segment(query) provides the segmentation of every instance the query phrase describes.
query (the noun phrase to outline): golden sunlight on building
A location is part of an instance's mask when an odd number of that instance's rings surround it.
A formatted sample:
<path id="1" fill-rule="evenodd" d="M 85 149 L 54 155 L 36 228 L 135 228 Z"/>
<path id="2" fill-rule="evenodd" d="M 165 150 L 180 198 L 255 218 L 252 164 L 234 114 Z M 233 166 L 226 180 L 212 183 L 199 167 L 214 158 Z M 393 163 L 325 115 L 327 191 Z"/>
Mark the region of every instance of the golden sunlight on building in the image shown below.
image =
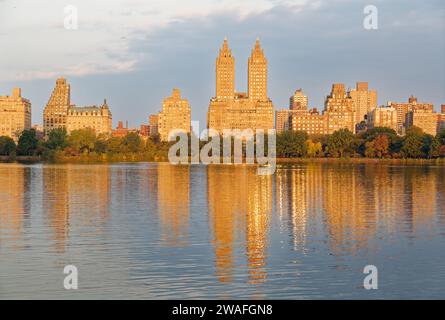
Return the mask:
<path id="1" fill-rule="evenodd" d="M 363 121 L 366 121 L 366 117 L 368 113 L 372 112 L 377 106 L 377 90 L 368 90 L 368 82 L 356 82 L 356 88 L 349 91 L 350 96 L 354 102 L 354 106 L 356 113 L 356 118 L 355 122 L 358 124 Z"/>
<path id="2" fill-rule="evenodd" d="M 31 128 L 31 104 L 29 100 L 22 97 L 20 88 L 14 88 L 11 96 L 0 96 L 0 136 L 7 136 L 13 138 L 17 142 L 20 135 L 23 131 Z"/>
<path id="3" fill-rule="evenodd" d="M 398 103 L 390 102 L 387 104 L 397 110 L 397 132 L 400 134 L 404 134 L 406 129 L 409 125 L 406 121 L 407 121 L 407 116 L 409 112 L 418 111 L 425 111 L 425 113 L 434 112 L 434 108 L 433 104 L 429 103 L 419 103 L 416 97 L 411 95 L 409 98 L 407 103 Z M 418 117 L 423 119 L 423 116 Z"/>
<path id="4" fill-rule="evenodd" d="M 112 116 L 107 103 L 104 99 L 104 103 L 100 106 L 75 107 L 73 106 L 68 109 L 67 113 L 66 128 L 68 133 L 76 130 L 88 128 L 92 128 L 96 134 L 104 134 L 109 135 L 112 131 Z"/>
<path id="5" fill-rule="evenodd" d="M 414 126 L 422 129 L 426 133 L 434 136 L 437 132 L 438 122 L 438 114 L 430 110 L 417 109 L 413 109 L 406 114 L 406 120 L 405 124 L 407 129 L 408 129 Z"/>
<path id="6" fill-rule="evenodd" d="M 394 107 L 379 107 L 374 109 L 368 113 L 367 123 L 368 121 L 368 128 L 384 127 L 392 129 L 397 132 L 397 111 Z"/>
<path id="7" fill-rule="evenodd" d="M 56 85 L 44 110 L 43 122 L 44 124 L 44 131 L 47 135 L 52 129 L 61 128 L 65 128 L 69 134 L 74 130 L 89 128 L 93 129 L 98 134 L 111 134 L 112 130 L 112 115 L 110 110 L 106 101 L 100 106 L 95 106 L 79 107 L 71 104 L 70 91 L 70 86 L 64 78 L 60 78 L 56 80 Z"/>
<path id="8" fill-rule="evenodd" d="M 235 92 L 235 61 L 226 38 L 216 60 L 216 96 L 211 99 L 207 115 L 207 127 L 215 130 L 221 134 L 224 129 L 253 129 L 251 130 L 261 129 L 265 130 L 274 128 L 274 113 L 272 101 L 267 97 L 267 60 L 261 47 L 258 38 L 248 60 L 248 90 L 247 94 L 242 92 Z"/>
<path id="9" fill-rule="evenodd" d="M 346 93 L 344 84 L 337 83 L 332 85 L 332 90 L 329 96 L 327 96 L 325 103 L 325 114 L 327 121 L 327 128 L 326 133 L 331 134 L 336 131 L 342 129 L 347 129 L 355 134 L 356 114 L 354 100 Z"/>
<path id="10" fill-rule="evenodd" d="M 169 141 L 170 136 L 171 136 L 178 132 L 191 133 L 191 109 L 188 100 L 181 98 L 180 90 L 175 88 L 173 91 L 172 96 L 165 98 L 163 102 L 162 111 L 158 113 L 156 127 L 162 141 Z M 150 118 L 150 125 L 155 119 Z"/>

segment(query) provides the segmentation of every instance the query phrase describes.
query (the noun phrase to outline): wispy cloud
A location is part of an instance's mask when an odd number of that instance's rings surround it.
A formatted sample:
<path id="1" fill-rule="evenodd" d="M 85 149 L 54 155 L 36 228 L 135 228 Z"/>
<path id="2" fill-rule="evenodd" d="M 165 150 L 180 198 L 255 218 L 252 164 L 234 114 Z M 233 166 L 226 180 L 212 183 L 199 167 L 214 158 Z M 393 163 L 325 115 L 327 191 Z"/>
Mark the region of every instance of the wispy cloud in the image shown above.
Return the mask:
<path id="1" fill-rule="evenodd" d="M 52 78 L 56 74 L 62 74 L 66 76 L 83 76 L 91 74 L 125 72 L 131 71 L 139 58 L 137 53 L 128 51 L 128 45 L 140 35 L 150 35 L 173 23 L 190 19 L 229 14 L 241 21 L 249 17 L 263 14 L 278 6 L 285 6 L 292 10 L 298 11 L 305 7 L 314 9 L 320 5 L 320 1 L 298 0 L 225 0 L 221 1 L 211 0 L 196 0 L 190 1 L 174 0 L 154 1 L 132 0 L 110 0 L 106 2 L 95 0 L 52 1 L 48 0 L 34 1 L 19 0 L 12 2 L 0 2 L 1 9 L 3 13 L 0 39 L 8 43 L 8 52 L 2 55 L 0 67 L 3 71 L 0 76 L 1 81 L 28 80 L 43 78 Z M 78 30 L 66 30 L 63 26 L 65 16 L 64 7 L 68 5 L 75 5 L 78 10 Z"/>

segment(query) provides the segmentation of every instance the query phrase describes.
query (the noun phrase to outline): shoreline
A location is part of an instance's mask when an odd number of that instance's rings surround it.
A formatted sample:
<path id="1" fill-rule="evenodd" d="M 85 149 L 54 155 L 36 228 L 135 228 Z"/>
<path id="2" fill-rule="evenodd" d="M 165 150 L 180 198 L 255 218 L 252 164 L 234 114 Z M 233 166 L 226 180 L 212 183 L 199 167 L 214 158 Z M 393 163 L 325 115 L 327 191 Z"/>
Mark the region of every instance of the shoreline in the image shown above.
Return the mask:
<path id="1" fill-rule="evenodd" d="M 32 163 L 55 164 L 74 164 L 127 163 L 149 162 L 154 163 L 168 163 L 168 159 L 148 159 L 135 154 L 131 155 L 128 155 L 116 157 L 94 157 L 86 156 L 58 159 L 60 160 L 46 160 L 39 156 L 15 156 L 17 157 L 0 156 L 0 163 L 20 163 L 27 164 Z M 445 166 L 445 158 L 427 159 L 419 159 L 409 158 L 397 159 L 385 158 L 381 159 L 377 158 L 276 158 L 276 164 L 300 164 L 317 163 L 326 164 L 330 163 L 343 164 L 387 164 L 418 165 L 428 165 L 432 164 Z"/>

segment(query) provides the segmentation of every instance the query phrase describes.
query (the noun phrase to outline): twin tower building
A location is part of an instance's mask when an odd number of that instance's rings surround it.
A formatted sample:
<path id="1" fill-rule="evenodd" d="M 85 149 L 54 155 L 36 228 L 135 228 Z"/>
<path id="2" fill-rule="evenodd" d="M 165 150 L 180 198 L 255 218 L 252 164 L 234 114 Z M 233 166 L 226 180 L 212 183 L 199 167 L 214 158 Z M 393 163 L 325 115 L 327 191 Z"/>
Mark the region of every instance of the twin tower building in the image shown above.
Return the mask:
<path id="1" fill-rule="evenodd" d="M 216 60 L 216 96 L 211 99 L 207 116 L 207 128 L 217 130 L 221 135 L 224 129 L 250 129 L 254 130 L 258 129 L 262 129 L 266 131 L 274 128 L 274 111 L 272 102 L 269 98 L 267 92 L 268 68 L 268 62 L 260 45 L 258 38 L 248 60 L 248 93 L 235 91 L 235 60 L 230 49 L 226 38 Z"/>
<path id="2" fill-rule="evenodd" d="M 267 94 L 267 61 L 258 38 L 248 60 L 248 92 L 236 92 L 235 87 L 235 60 L 226 38 L 216 60 L 216 95 L 211 99 L 207 115 L 207 128 L 212 129 L 221 135 L 226 130 L 238 129 L 242 131 L 246 129 L 256 130 L 261 128 L 266 132 L 274 127 L 274 110 L 273 105 Z M 190 107 L 187 100 L 182 98 L 178 89 L 174 89 L 172 96 L 164 99 L 162 111 L 150 117 L 150 127 L 156 127 L 162 141 L 168 141 L 170 135 L 178 131 L 184 131 L 190 134 Z"/>

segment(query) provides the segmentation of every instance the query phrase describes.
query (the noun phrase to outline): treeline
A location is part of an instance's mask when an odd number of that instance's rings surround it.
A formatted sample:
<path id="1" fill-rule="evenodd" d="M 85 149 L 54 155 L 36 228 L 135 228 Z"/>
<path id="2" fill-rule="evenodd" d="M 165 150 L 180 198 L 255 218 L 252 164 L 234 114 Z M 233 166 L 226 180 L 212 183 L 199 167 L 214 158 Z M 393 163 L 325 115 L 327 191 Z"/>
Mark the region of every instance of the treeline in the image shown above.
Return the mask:
<path id="1" fill-rule="evenodd" d="M 12 160 L 18 156 L 39 157 L 43 160 L 47 161 L 60 162 L 77 160 L 84 161 L 165 161 L 168 157 L 168 151 L 170 144 L 161 142 L 158 137 L 151 137 L 143 140 L 137 133 L 132 132 L 123 137 L 112 137 L 104 135 L 97 136 L 93 130 L 88 128 L 73 131 L 68 135 L 64 128 L 59 128 L 51 131 L 48 135 L 47 139 L 39 138 L 35 130 L 33 129 L 23 131 L 18 140 L 17 144 L 9 137 L 4 136 L 0 137 L 0 155 L 7 156 Z"/>
<path id="2" fill-rule="evenodd" d="M 354 134 L 346 129 L 339 130 L 330 135 L 325 135 L 309 136 L 306 132 L 298 131 L 287 131 L 277 135 L 277 157 L 281 158 L 310 157 L 326 157 L 337 158 L 352 157 L 385 158 L 401 159 L 406 158 L 428 159 L 441 158 L 445 158 L 445 130 L 442 130 L 438 135 L 434 136 L 424 133 L 422 129 L 415 127 L 408 129 L 405 136 L 398 136 L 394 130 L 382 127 L 370 129 L 365 132 L 358 134 Z"/>
<path id="3" fill-rule="evenodd" d="M 330 135 L 310 135 L 302 131 L 287 131 L 277 135 L 276 140 L 276 154 L 278 158 L 340 158 L 355 157 L 404 159 L 409 158 L 426 159 L 445 158 L 445 129 L 435 136 L 424 133 L 420 128 L 413 127 L 407 130 L 405 137 L 398 136 L 394 130 L 387 128 L 375 128 L 359 134 L 354 134 L 346 129 L 339 130 Z M 50 132 L 47 139 L 39 138 L 34 129 L 22 131 L 17 144 L 10 137 L 0 136 L 0 156 L 6 156 L 12 161 L 18 156 L 38 157 L 43 160 L 55 162 L 86 161 L 167 161 L 169 149 L 172 143 L 161 142 L 159 137 L 150 137 L 144 140 L 136 133 L 129 133 L 123 137 L 113 137 L 102 135 L 97 136 L 92 129 L 75 130 L 69 136 L 65 129 L 55 129 Z M 200 142 L 201 148 L 206 142 Z"/>

